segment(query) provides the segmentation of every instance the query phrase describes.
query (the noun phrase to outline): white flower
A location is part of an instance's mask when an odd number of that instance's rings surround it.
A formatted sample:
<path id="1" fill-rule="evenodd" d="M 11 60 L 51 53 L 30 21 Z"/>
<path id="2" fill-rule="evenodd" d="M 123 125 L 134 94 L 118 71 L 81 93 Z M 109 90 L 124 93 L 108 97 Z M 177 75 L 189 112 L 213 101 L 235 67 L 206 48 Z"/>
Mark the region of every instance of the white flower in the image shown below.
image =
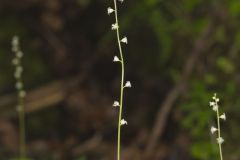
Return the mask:
<path id="1" fill-rule="evenodd" d="M 108 7 L 107 10 L 108 15 L 109 15 L 114 12 L 114 11 L 115 10 L 110 7 Z"/>
<path id="2" fill-rule="evenodd" d="M 123 3 L 124 0 L 119 0 L 119 2 Z"/>
<path id="3" fill-rule="evenodd" d="M 20 90 L 21 89 L 23 88 L 23 84 L 21 82 L 17 82 L 16 85 L 16 89 Z"/>
<path id="4" fill-rule="evenodd" d="M 218 138 L 217 139 L 217 143 L 222 144 L 224 141 L 225 140 L 221 137 L 220 137 Z"/>
<path id="5" fill-rule="evenodd" d="M 210 107 L 211 106 L 214 106 L 215 104 L 215 102 L 209 102 Z"/>
<path id="6" fill-rule="evenodd" d="M 127 44 L 128 42 L 128 41 L 127 37 L 125 37 L 121 39 L 121 42 Z"/>
<path id="7" fill-rule="evenodd" d="M 124 119 L 123 118 L 120 122 L 120 125 L 127 125 L 128 124 L 126 120 Z"/>
<path id="8" fill-rule="evenodd" d="M 117 23 L 113 24 L 112 25 L 112 30 L 115 30 L 119 28 L 119 27 Z"/>
<path id="9" fill-rule="evenodd" d="M 217 111 L 218 109 L 218 105 L 214 105 L 212 109 L 214 110 L 212 111 Z"/>
<path id="10" fill-rule="evenodd" d="M 14 65 L 18 65 L 19 63 L 19 59 L 18 58 L 14 58 L 12 61 L 13 66 Z"/>
<path id="11" fill-rule="evenodd" d="M 26 92 L 22 90 L 22 91 L 19 92 L 19 96 L 20 98 L 24 98 L 26 96 Z"/>
<path id="12" fill-rule="evenodd" d="M 23 71 L 23 67 L 21 66 L 17 66 L 16 68 L 16 72 L 22 73 Z"/>
<path id="13" fill-rule="evenodd" d="M 12 40 L 12 50 L 13 52 L 17 52 L 19 50 L 18 47 L 19 43 L 19 39 L 18 36 L 14 36 Z"/>
<path id="14" fill-rule="evenodd" d="M 219 118 L 224 119 L 222 120 L 226 120 L 226 116 L 224 112 Z"/>
<path id="15" fill-rule="evenodd" d="M 17 52 L 16 53 L 16 57 L 18 58 L 22 58 L 23 56 L 23 52 L 19 51 Z"/>
<path id="16" fill-rule="evenodd" d="M 120 59 L 116 56 L 114 56 L 113 62 L 120 62 Z"/>
<path id="17" fill-rule="evenodd" d="M 130 81 L 127 81 L 124 87 L 126 87 L 131 88 L 132 86 Z"/>
<path id="18" fill-rule="evenodd" d="M 214 134 L 218 129 L 212 126 L 211 129 L 211 133 Z"/>
<path id="19" fill-rule="evenodd" d="M 114 101 L 113 106 L 114 107 L 120 106 L 119 102 L 118 101 Z"/>

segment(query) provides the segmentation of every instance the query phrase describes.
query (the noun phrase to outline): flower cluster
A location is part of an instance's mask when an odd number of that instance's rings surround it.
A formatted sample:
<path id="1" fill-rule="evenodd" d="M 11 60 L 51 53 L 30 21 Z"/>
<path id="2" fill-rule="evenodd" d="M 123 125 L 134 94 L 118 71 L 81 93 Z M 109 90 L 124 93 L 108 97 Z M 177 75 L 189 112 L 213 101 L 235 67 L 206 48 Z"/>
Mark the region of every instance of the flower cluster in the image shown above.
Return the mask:
<path id="1" fill-rule="evenodd" d="M 217 136 L 218 135 L 216 139 L 217 142 L 219 146 L 219 151 L 221 160 L 222 160 L 222 152 L 221 145 L 224 141 L 224 140 L 221 136 L 220 120 L 222 120 L 226 121 L 226 115 L 225 113 L 221 114 L 219 112 L 219 106 L 218 104 L 220 100 L 219 99 L 216 94 L 216 92 L 212 98 L 212 101 L 209 102 L 210 107 L 212 107 L 212 109 L 215 113 L 216 111 L 217 121 L 217 127 L 213 126 L 212 125 L 210 130 L 213 135 L 216 131 L 217 132 Z"/>
<path id="2" fill-rule="evenodd" d="M 19 38 L 16 36 L 14 36 L 12 40 L 12 51 L 15 53 L 15 57 L 13 58 L 12 63 L 15 67 L 14 78 L 15 76 L 16 82 L 15 86 L 18 92 L 18 97 L 22 99 L 23 98 L 26 96 L 26 92 L 24 91 L 22 79 L 23 68 L 21 62 L 23 56 L 23 52 L 20 50 L 19 45 Z M 18 105 L 17 110 L 21 108 L 22 107 Z"/>

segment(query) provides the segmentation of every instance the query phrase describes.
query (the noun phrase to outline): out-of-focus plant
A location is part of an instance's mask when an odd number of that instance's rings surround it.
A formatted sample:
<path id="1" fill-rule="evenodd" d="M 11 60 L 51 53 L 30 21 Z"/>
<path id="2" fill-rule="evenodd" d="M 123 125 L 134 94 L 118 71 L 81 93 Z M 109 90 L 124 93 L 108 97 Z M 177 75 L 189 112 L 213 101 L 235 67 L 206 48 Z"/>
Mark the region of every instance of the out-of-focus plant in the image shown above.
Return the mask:
<path id="1" fill-rule="evenodd" d="M 18 97 L 18 99 L 16 109 L 18 113 L 19 129 L 19 156 L 18 160 L 28 160 L 27 156 L 26 155 L 26 141 L 25 115 L 24 99 L 26 95 L 24 88 L 23 77 L 22 79 L 23 68 L 22 63 L 23 53 L 20 48 L 19 39 L 17 36 L 14 36 L 12 40 L 12 50 L 15 54 L 15 56 L 13 60 L 12 59 L 12 63 L 15 67 L 14 78 L 15 76 L 16 81 L 15 86 L 17 91 Z"/>

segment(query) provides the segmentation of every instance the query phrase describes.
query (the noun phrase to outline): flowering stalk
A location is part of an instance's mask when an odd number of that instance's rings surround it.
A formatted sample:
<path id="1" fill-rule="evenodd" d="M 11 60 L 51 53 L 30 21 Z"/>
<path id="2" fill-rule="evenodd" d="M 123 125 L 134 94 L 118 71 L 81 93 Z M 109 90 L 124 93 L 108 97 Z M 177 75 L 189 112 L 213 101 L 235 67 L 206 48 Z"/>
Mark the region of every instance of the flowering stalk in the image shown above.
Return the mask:
<path id="1" fill-rule="evenodd" d="M 16 108 L 17 112 L 18 112 L 19 124 L 19 149 L 20 159 L 26 159 L 26 150 L 25 131 L 25 121 L 24 102 L 24 98 L 26 95 L 26 91 L 25 93 L 23 83 L 22 76 L 23 68 L 21 62 L 22 56 L 23 58 L 23 53 L 20 49 L 19 44 L 19 38 L 16 36 L 14 36 L 12 40 L 12 50 L 15 54 L 15 58 L 12 61 L 12 62 L 15 67 L 15 71 L 14 76 L 16 80 L 15 88 L 16 87 L 18 95 L 18 104 Z"/>
<path id="2" fill-rule="evenodd" d="M 219 110 L 218 101 L 219 103 L 219 97 L 218 99 L 215 93 L 213 97 L 212 96 L 213 101 L 210 101 L 210 106 L 212 107 L 213 111 L 217 112 L 216 113 L 217 119 L 217 128 L 213 126 L 211 128 L 211 132 L 213 135 L 216 131 L 218 133 L 217 136 L 218 134 L 217 140 L 216 138 L 218 144 L 219 150 L 220 160 L 223 160 L 222 151 L 222 146 L 221 146 L 224 141 L 224 140 L 221 136 L 221 130 L 220 121 L 221 119 L 225 121 L 226 120 L 226 116 L 224 112 L 222 115 L 220 115 Z"/>
<path id="3" fill-rule="evenodd" d="M 112 13 L 114 13 L 115 17 L 115 22 L 116 23 L 112 24 L 112 30 L 115 30 L 116 32 L 117 39 L 118 45 L 119 50 L 120 58 L 118 56 L 114 56 L 113 62 L 120 62 L 121 66 L 121 75 L 120 94 L 120 101 L 114 101 L 113 106 L 115 107 L 119 107 L 118 126 L 118 131 L 117 148 L 117 160 L 120 160 L 121 142 L 121 127 L 122 125 L 126 125 L 128 124 L 126 120 L 122 118 L 123 99 L 124 93 L 124 88 L 131 88 L 131 84 L 130 81 L 126 81 L 125 85 L 124 82 L 125 81 L 124 74 L 124 60 L 121 43 L 123 43 L 127 44 L 128 42 L 127 38 L 126 36 L 121 39 L 120 38 L 119 28 L 118 15 L 117 0 L 116 0 L 114 0 L 114 9 L 110 7 L 108 7 L 107 11 L 109 15 Z M 123 3 L 124 0 L 118 0 L 120 2 Z"/>

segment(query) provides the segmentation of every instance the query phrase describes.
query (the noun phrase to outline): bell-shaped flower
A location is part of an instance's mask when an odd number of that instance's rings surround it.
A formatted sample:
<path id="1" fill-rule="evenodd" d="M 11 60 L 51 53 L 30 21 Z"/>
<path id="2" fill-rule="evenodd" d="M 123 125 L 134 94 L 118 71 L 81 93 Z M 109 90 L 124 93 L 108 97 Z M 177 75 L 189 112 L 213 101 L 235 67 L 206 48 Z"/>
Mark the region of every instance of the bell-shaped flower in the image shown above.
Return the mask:
<path id="1" fill-rule="evenodd" d="M 107 10 L 108 15 L 109 15 L 114 12 L 114 11 L 115 10 L 110 7 L 108 7 Z"/>
<path id="2" fill-rule="evenodd" d="M 120 106 L 119 102 L 118 101 L 114 101 L 113 106 L 113 107 L 117 107 Z"/>
<path id="3" fill-rule="evenodd" d="M 114 56 L 113 61 L 114 62 L 120 62 L 120 59 L 116 56 Z"/>
<path id="4" fill-rule="evenodd" d="M 214 134 L 218 129 L 212 126 L 211 129 L 210 129 L 212 134 Z"/>
<path id="5" fill-rule="evenodd" d="M 127 125 L 128 124 L 126 120 L 125 119 L 121 119 L 120 124 L 121 125 Z"/>
<path id="6" fill-rule="evenodd" d="M 225 120 L 226 120 L 226 116 L 224 112 L 219 118 Z"/>
<path id="7" fill-rule="evenodd" d="M 215 105 L 212 107 L 213 111 L 217 111 L 218 109 L 218 105 Z"/>
<path id="8" fill-rule="evenodd" d="M 224 140 L 222 137 L 218 137 L 217 139 L 217 143 L 220 144 L 221 144 L 225 141 Z"/>
<path id="9" fill-rule="evenodd" d="M 127 81 L 124 86 L 124 87 L 131 88 L 132 86 L 130 81 Z"/>
<path id="10" fill-rule="evenodd" d="M 122 38 L 121 41 L 123 43 L 127 44 L 128 42 L 128 40 L 126 36 Z"/>

